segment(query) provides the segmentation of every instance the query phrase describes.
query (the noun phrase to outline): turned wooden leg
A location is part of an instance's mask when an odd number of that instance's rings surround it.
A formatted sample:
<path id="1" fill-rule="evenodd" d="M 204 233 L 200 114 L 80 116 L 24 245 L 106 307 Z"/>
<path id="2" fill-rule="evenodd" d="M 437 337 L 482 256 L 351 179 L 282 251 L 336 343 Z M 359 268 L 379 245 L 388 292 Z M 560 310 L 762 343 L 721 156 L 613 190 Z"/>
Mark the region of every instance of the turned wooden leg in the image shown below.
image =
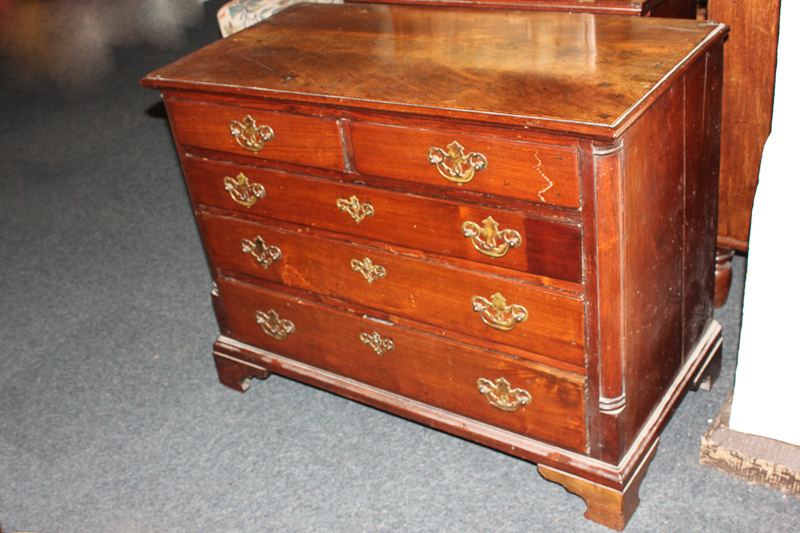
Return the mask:
<path id="1" fill-rule="evenodd" d="M 719 246 L 716 248 L 715 285 L 715 289 L 714 302 L 715 308 L 720 308 L 726 303 L 731 285 L 732 279 L 732 266 L 731 261 L 734 255 L 734 250 L 726 247 Z"/>
<path id="2" fill-rule="evenodd" d="M 639 502 L 638 492 L 639 488 L 657 448 L 657 439 L 622 492 L 543 465 L 538 466 L 539 471 L 544 478 L 562 485 L 570 492 L 581 497 L 587 505 L 587 510 L 583 516 L 618 531 L 622 531 L 638 506 Z"/>
<path id="3" fill-rule="evenodd" d="M 215 351 L 214 356 L 215 362 L 219 377 L 220 382 L 230 388 L 242 392 L 248 391 L 251 378 L 255 377 L 263 379 L 267 377 L 269 373 L 265 368 L 243 361 L 236 359 L 224 354 Z"/>

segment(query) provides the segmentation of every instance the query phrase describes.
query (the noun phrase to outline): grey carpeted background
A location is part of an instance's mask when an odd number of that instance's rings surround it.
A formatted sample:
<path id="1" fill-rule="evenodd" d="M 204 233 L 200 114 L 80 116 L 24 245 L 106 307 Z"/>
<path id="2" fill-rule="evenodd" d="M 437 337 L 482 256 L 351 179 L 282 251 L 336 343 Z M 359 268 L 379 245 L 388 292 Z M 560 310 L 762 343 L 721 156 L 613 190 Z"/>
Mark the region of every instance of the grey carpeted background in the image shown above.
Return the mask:
<path id="1" fill-rule="evenodd" d="M 144 44 L 114 50 L 115 72 L 96 83 L 93 92 L 74 93 L 47 84 L 21 87 L 5 72 L 0 93 L 0 520 L 3 530 L 56 533 L 89 532 L 605 532 L 609 529 L 583 519 L 584 501 L 540 477 L 534 465 L 277 376 L 254 382 L 248 394 L 238 394 L 218 384 L 210 349 L 217 332 L 209 295 L 211 281 L 159 94 L 138 86 L 140 77 L 219 37 L 213 14 L 222 1 L 207 2 L 204 26 L 191 29 L 180 46 L 165 50 Z M 726 337 L 723 375 L 714 391 L 688 394 L 662 436 L 660 447 L 641 488 L 641 504 L 626 530 L 630 532 L 800 532 L 800 499 L 747 483 L 697 464 L 701 437 L 732 387 L 746 259 L 736 257 L 734 286 L 728 304 L 717 313 Z"/>

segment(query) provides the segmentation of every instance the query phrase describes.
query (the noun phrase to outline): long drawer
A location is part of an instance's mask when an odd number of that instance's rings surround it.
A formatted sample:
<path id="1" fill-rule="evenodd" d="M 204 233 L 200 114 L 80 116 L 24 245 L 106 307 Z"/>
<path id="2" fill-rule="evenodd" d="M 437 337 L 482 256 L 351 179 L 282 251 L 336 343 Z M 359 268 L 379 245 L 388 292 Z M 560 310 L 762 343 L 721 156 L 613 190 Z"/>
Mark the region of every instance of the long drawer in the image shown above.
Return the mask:
<path id="1" fill-rule="evenodd" d="M 232 338 L 407 397 L 525 435 L 544 440 L 584 453 L 586 441 L 585 416 L 585 377 L 517 359 L 395 325 L 391 325 L 274 292 L 225 279 L 219 279 L 219 290 Z"/>
<path id="2" fill-rule="evenodd" d="M 184 145 L 215 150 L 305 166 L 343 171 L 345 167 L 341 136 L 337 121 L 315 117 L 273 112 L 250 108 L 200 103 L 181 100 L 170 100 L 171 118 L 180 143 Z"/>
<path id="3" fill-rule="evenodd" d="M 574 208 L 580 206 L 578 155 L 576 148 L 515 141 L 470 134 L 353 122 L 349 125 L 357 170 L 363 174 L 370 174 L 452 188 L 456 187 L 476 192 Z"/>
<path id="4" fill-rule="evenodd" d="M 397 315 L 520 349 L 540 354 L 581 366 L 585 365 L 583 297 L 538 288 L 533 285 L 479 272 L 414 258 L 363 246 L 227 217 L 202 214 L 207 236 L 206 246 L 214 263 L 218 267 L 282 283 L 289 286 L 346 300 L 393 315 Z"/>
<path id="5" fill-rule="evenodd" d="M 547 277 L 576 282 L 582 282 L 581 226 L 515 211 L 483 207 L 283 172 L 187 156 L 185 162 L 186 176 L 196 202 L 384 242 L 435 253 L 532 273 Z"/>

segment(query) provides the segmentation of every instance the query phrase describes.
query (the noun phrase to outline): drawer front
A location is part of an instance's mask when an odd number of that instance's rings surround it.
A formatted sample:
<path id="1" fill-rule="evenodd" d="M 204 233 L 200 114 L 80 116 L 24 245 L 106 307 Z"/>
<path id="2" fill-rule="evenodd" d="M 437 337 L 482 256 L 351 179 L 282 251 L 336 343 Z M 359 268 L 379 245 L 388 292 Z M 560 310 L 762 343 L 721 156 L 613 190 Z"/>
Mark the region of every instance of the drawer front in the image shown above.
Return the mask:
<path id="1" fill-rule="evenodd" d="M 189 157 L 185 160 L 186 174 L 196 202 L 393 244 L 446 256 L 451 256 L 578 283 L 582 282 L 581 227 L 536 217 L 515 211 L 474 206 L 358 185 L 313 178 L 278 171 Z"/>
<path id="2" fill-rule="evenodd" d="M 307 301 L 227 280 L 219 280 L 219 291 L 234 338 L 244 342 L 382 389 L 531 437 L 544 440 L 585 453 L 585 378 L 541 365 L 522 362 L 510 357 L 394 325 L 389 325 Z M 503 379 L 509 384 L 506 392 Z"/>
<path id="3" fill-rule="evenodd" d="M 207 236 L 207 247 L 217 267 L 240 272 L 297 288 L 346 300 L 395 316 L 399 316 L 557 359 L 581 366 L 585 365 L 583 299 L 564 295 L 500 277 L 339 241 L 225 217 L 203 215 Z"/>
<path id="4" fill-rule="evenodd" d="M 580 206 L 578 167 L 578 154 L 576 149 L 492 138 L 473 135 L 351 122 L 350 129 L 357 170 L 361 173 L 466 190 L 511 198 L 575 208 Z"/>
<path id="5" fill-rule="evenodd" d="M 271 112 L 255 109 L 192 102 L 172 99 L 169 106 L 171 119 L 180 144 L 300 165 L 344 171 L 345 166 L 340 131 L 336 120 Z"/>

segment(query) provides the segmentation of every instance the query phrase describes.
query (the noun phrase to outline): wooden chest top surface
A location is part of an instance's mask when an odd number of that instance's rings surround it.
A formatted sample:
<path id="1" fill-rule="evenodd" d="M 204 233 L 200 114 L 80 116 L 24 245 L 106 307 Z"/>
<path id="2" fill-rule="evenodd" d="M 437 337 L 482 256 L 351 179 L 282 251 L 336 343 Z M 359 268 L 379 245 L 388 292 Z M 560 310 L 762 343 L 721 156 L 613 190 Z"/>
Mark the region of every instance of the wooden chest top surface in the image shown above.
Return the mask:
<path id="1" fill-rule="evenodd" d="M 389 111 L 504 123 L 516 126 L 616 137 L 639 108 L 696 55 L 725 35 L 725 25 L 688 20 L 530 11 L 487 10 L 398 5 L 356 4 L 334 5 L 298 4 L 263 22 L 209 46 L 149 75 L 142 83 L 155 87 L 197 90 Z"/>

